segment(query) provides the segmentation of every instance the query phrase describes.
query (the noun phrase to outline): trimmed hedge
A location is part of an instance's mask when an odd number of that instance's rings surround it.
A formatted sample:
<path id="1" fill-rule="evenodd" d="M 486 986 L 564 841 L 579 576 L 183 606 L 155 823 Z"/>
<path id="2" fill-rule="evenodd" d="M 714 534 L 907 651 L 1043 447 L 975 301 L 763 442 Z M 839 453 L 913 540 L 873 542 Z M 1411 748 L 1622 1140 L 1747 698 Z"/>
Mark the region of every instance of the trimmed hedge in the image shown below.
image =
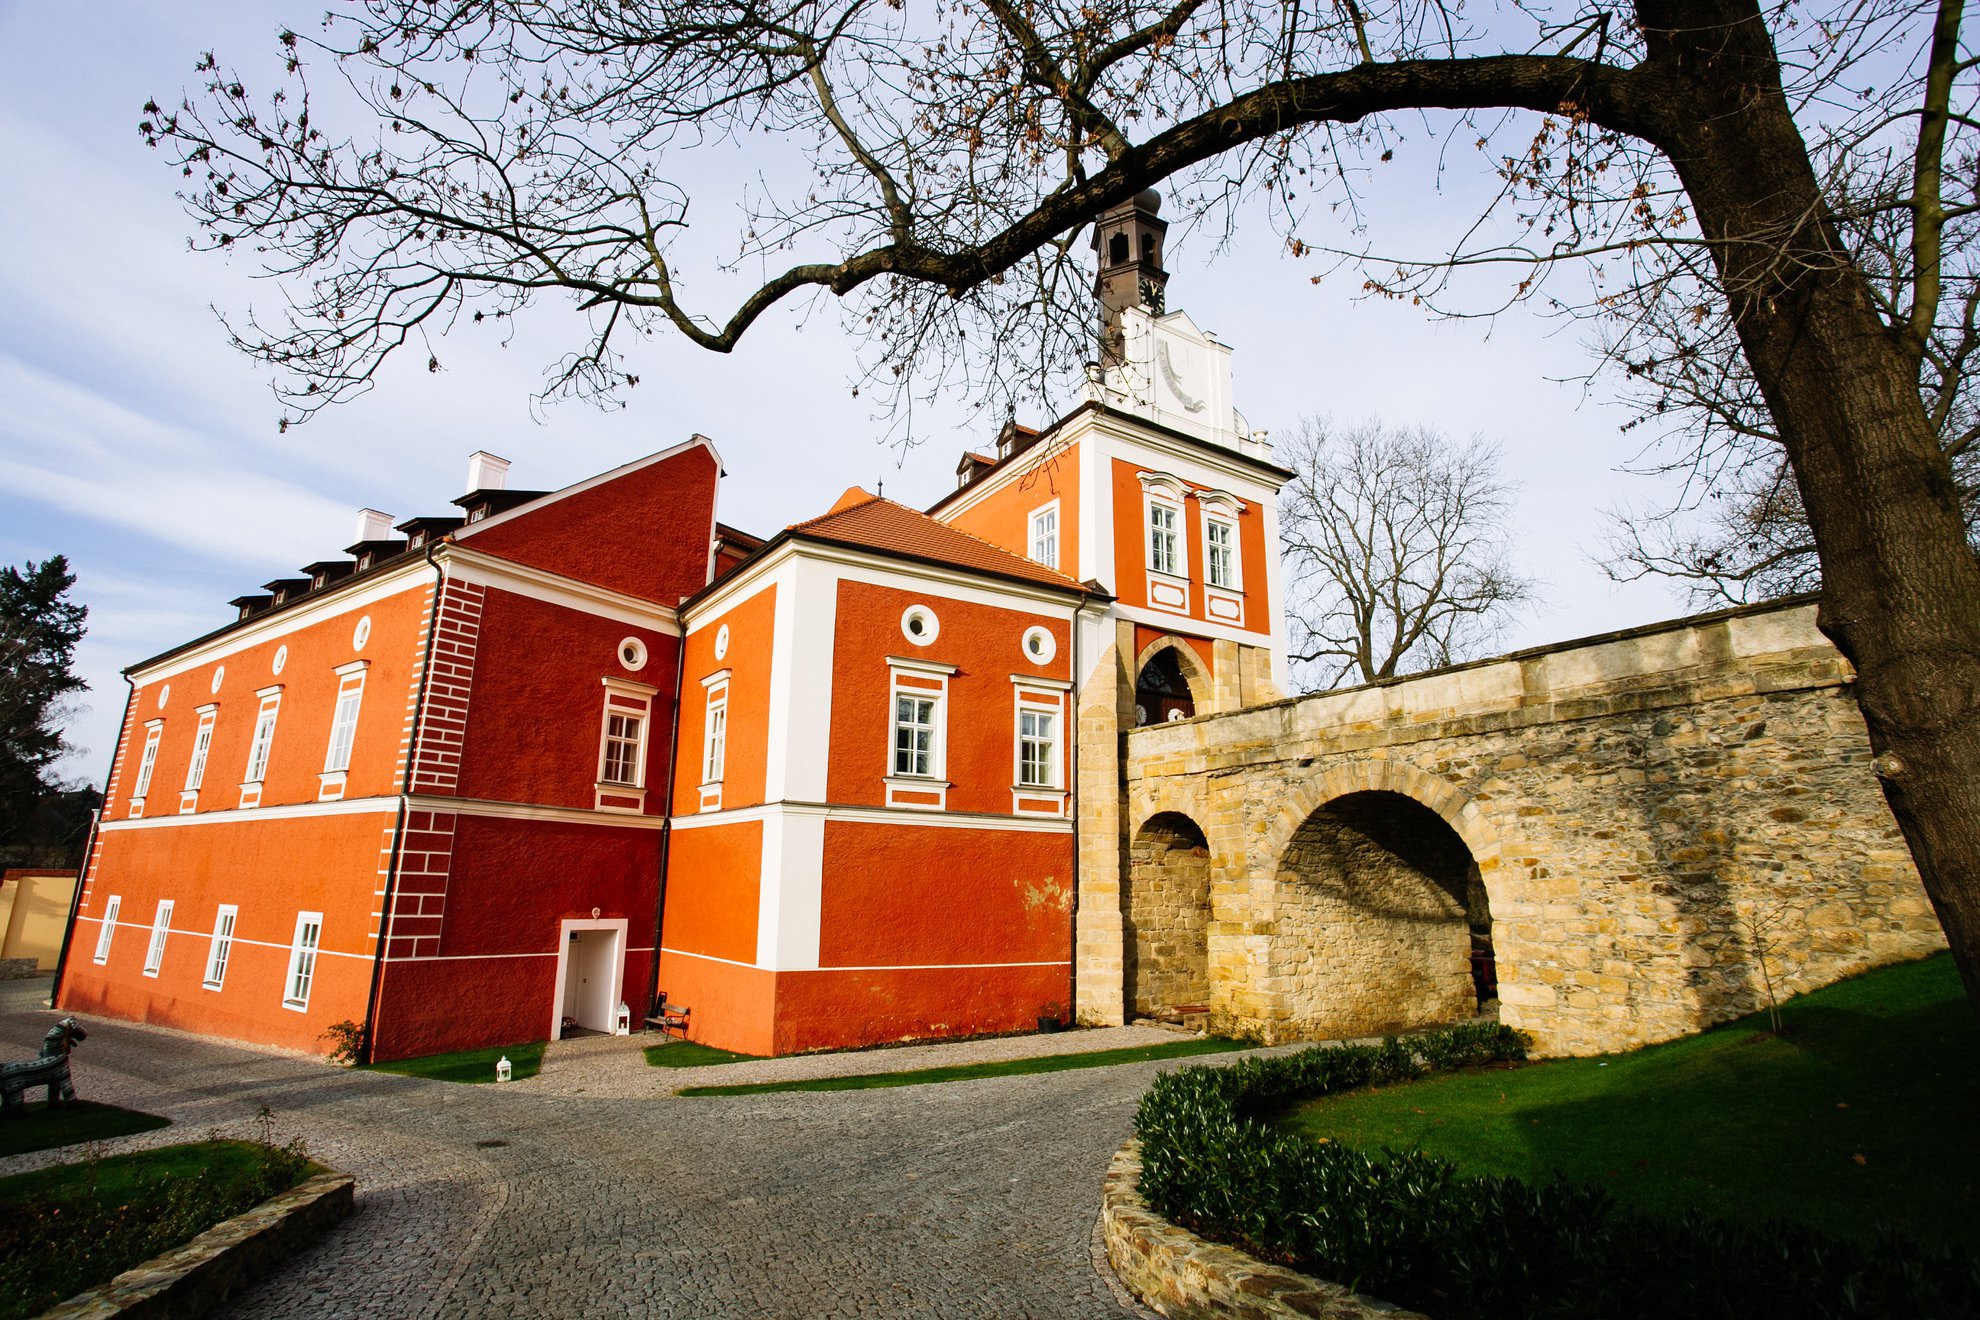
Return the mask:
<path id="1" fill-rule="evenodd" d="M 1447 1320 L 1543 1317 L 1669 1320 L 1673 1317 L 1980 1317 L 1980 1257 L 1887 1234 L 1870 1248 L 1779 1220 L 1750 1228 L 1692 1214 L 1673 1221 L 1619 1206 L 1600 1188 L 1463 1174 L 1451 1161 L 1418 1152 L 1383 1151 L 1381 1158 L 1279 1131 L 1266 1120 L 1293 1101 L 1366 1085 L 1403 1083 L 1430 1071 L 1525 1058 L 1526 1039 L 1512 1028 L 1479 1023 L 1371 1046 L 1326 1046 L 1276 1058 L 1250 1058 L 1225 1067 L 1190 1067 L 1157 1078 L 1140 1103 L 1135 1125 L 1142 1144 L 1142 1195 L 1156 1212 L 1209 1238 L 1236 1245 L 1257 1256 Z"/>

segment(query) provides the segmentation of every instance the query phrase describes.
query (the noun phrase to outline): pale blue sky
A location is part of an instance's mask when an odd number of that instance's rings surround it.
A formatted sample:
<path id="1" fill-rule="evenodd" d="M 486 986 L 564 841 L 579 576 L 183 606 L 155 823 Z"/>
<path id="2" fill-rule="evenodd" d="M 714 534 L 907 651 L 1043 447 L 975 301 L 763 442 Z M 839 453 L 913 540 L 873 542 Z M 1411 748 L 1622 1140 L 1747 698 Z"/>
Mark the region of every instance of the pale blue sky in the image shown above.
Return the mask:
<path id="1" fill-rule="evenodd" d="M 904 454 L 884 444 L 885 427 L 849 390 L 854 351 L 832 315 L 773 315 L 727 358 L 675 343 L 655 343 L 631 366 L 644 380 L 623 412 L 566 404 L 532 415 L 540 367 L 564 343 L 561 307 L 538 309 L 510 346 L 445 340 L 437 376 L 408 360 L 373 394 L 282 435 L 264 379 L 229 348 L 209 306 L 241 307 L 254 293 L 248 265 L 188 253 L 171 171 L 135 130 L 146 97 L 175 102 L 206 47 L 242 64 L 266 56 L 279 21 L 310 22 L 316 3 L 0 1 L 0 253 L 0 561 L 69 555 L 92 620 L 79 663 L 92 688 L 71 735 L 83 751 L 69 770 L 101 781 L 125 695 L 122 667 L 225 622 L 227 599 L 348 544 L 355 509 L 369 504 L 401 517 L 446 510 L 477 447 L 510 457 L 512 485 L 550 489 L 703 432 L 726 456 L 721 518 L 762 533 L 821 512 L 845 486 L 886 480 L 888 495 L 925 506 L 951 485 L 957 450 L 984 437 L 958 428 L 962 409 L 918 427 L 923 442 Z M 1485 322 L 1435 323 L 1406 305 L 1355 300 L 1360 279 L 1344 274 L 1316 287 L 1262 225 L 1219 258 L 1185 234 L 1171 252 L 1170 301 L 1235 348 L 1236 401 L 1253 425 L 1283 432 L 1307 413 L 1381 417 L 1497 439 L 1523 492 L 1519 561 L 1547 583 L 1545 602 L 1516 623 L 1509 645 L 1537 644 L 1681 614 L 1679 599 L 1655 584 L 1616 588 L 1593 565 L 1603 507 L 1656 494 L 1645 480 L 1616 473 L 1640 443 L 1617 432 L 1626 415 L 1557 381 L 1588 370 L 1576 330 L 1516 312 Z M 1384 248 L 1418 250 L 1469 213 L 1465 195 L 1431 191 L 1432 152 L 1405 143 L 1375 212 Z M 697 202 L 703 216 L 734 204 L 713 194 Z"/>

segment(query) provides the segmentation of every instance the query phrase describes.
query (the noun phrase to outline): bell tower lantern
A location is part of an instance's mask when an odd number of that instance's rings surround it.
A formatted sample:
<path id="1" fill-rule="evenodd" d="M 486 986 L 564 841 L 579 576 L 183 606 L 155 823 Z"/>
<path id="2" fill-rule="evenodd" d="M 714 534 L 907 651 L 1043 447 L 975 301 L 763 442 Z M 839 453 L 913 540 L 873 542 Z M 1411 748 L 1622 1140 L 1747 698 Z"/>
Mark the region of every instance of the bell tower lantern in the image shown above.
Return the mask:
<path id="1" fill-rule="evenodd" d="M 1100 315 L 1099 340 L 1101 365 L 1114 368 L 1123 361 L 1122 312 L 1129 307 L 1140 308 L 1155 318 L 1164 315 L 1167 274 L 1163 268 L 1162 251 L 1167 222 L 1160 218 L 1161 195 L 1151 188 L 1101 214 L 1096 223 L 1092 245 L 1099 257 L 1095 293 Z"/>

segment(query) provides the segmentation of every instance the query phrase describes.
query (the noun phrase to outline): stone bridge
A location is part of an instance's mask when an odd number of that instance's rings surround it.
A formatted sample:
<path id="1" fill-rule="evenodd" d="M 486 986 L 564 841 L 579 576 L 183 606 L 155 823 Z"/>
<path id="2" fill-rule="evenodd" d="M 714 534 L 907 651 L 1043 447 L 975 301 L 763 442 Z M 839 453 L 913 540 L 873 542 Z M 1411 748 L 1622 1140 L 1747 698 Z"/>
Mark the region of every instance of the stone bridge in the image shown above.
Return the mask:
<path id="1" fill-rule="evenodd" d="M 1545 1054 L 1602 1053 L 1689 1033 L 1789 994 L 1943 946 L 1942 934 L 1873 774 L 1849 665 L 1817 630 L 1806 600 L 1694 617 L 1387 682 L 1134 730 L 1126 735 L 1119 877 L 1110 896 L 1083 884 L 1081 903 L 1119 904 L 1111 950 L 1082 941 L 1081 1005 L 1117 1000 L 1126 1017 L 1206 1010 L 1213 1024 L 1278 1040 L 1371 1033 L 1466 1019 L 1496 998 L 1501 1019 L 1531 1032 Z"/>

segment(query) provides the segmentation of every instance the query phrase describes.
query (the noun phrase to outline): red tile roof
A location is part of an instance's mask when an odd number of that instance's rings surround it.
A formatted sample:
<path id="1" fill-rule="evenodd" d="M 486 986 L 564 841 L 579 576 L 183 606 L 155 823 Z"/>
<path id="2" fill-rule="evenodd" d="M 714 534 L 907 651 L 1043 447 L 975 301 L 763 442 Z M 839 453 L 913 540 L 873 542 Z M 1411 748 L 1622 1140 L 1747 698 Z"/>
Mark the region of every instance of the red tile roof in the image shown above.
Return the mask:
<path id="1" fill-rule="evenodd" d="M 1068 591 L 1087 591 L 1077 580 L 901 504 L 854 488 L 848 491 L 826 515 L 790 526 L 788 533 L 794 537 L 844 545 L 884 553 L 892 553 Z"/>

